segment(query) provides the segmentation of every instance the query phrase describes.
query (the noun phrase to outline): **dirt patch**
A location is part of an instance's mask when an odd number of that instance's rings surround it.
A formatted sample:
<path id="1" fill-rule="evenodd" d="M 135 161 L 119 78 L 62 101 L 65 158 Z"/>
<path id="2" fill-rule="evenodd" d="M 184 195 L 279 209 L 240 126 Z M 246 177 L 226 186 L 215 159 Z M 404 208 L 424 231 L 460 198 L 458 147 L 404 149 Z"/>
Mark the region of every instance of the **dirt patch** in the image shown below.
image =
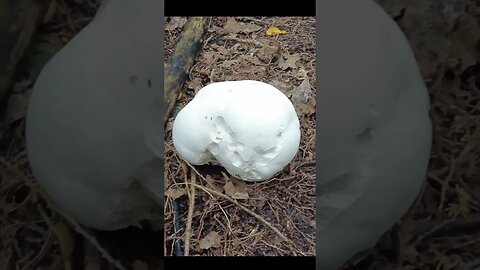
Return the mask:
<path id="1" fill-rule="evenodd" d="M 287 255 L 315 255 L 315 161 L 316 157 L 315 134 L 316 61 L 315 56 L 315 17 L 283 17 L 279 18 L 247 17 L 216 17 L 211 20 L 201 51 L 197 58 L 188 80 L 174 110 L 174 114 L 193 98 L 198 90 L 212 82 L 250 79 L 271 83 L 291 98 L 300 118 L 301 130 L 300 151 L 290 165 L 278 177 L 259 183 L 247 183 L 230 179 L 224 168 L 217 166 L 197 166 L 195 170 L 184 163 L 174 149 L 171 138 L 172 116 L 167 124 L 165 143 L 166 194 L 165 217 L 166 256 L 179 255 L 185 249 L 186 229 L 189 225 L 188 214 L 192 197 L 188 184 L 194 176 L 198 184 L 211 191 L 196 188 L 190 238 L 188 242 L 190 255 L 228 256 Z M 165 36 L 165 55 L 167 60 L 172 51 L 182 23 L 182 18 L 167 18 Z M 240 193 L 242 197 L 233 202 L 219 195 L 229 196 Z M 274 35 L 266 34 L 270 27 L 278 27 L 269 30 L 280 34 Z M 232 192 L 232 186 L 225 186 L 230 180 L 237 192 Z M 177 225 L 174 219 L 178 216 Z"/>

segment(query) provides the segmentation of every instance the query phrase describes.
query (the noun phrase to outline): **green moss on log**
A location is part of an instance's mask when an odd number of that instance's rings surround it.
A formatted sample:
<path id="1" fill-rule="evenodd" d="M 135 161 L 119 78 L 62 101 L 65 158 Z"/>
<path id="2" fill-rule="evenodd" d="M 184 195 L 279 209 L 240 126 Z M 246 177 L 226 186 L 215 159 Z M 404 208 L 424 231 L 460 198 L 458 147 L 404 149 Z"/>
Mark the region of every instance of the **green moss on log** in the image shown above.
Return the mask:
<path id="1" fill-rule="evenodd" d="M 208 17 L 192 17 L 186 23 L 173 52 L 165 66 L 164 81 L 164 97 L 167 107 L 164 117 L 165 124 L 167 122 L 173 107 L 186 80 L 189 71 L 192 67 L 195 59 L 202 45 L 202 39 L 204 35 L 208 21 Z"/>

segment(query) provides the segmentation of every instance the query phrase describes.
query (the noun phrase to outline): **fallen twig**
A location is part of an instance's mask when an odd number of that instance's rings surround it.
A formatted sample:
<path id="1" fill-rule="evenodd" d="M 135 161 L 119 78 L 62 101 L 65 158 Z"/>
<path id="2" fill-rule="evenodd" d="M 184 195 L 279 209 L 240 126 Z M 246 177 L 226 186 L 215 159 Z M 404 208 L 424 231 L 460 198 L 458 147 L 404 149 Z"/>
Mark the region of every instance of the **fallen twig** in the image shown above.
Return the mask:
<path id="1" fill-rule="evenodd" d="M 288 245 L 293 254 L 296 256 L 297 254 L 295 250 L 295 244 L 289 239 L 281 233 L 281 232 L 262 217 L 239 203 L 235 200 L 227 195 L 224 194 L 216 190 L 212 189 L 199 185 L 195 183 L 191 183 L 191 185 L 193 185 L 199 188 L 208 193 L 210 193 L 223 198 L 233 203 L 243 210 L 256 218 L 265 225 L 271 229 L 283 240 L 289 244 L 290 245 Z M 200 178 L 206 182 L 207 182 L 205 178 L 190 164 L 187 161 L 186 163 Z"/>
<path id="2" fill-rule="evenodd" d="M 175 254 L 178 256 L 184 256 L 184 254 L 181 245 L 181 230 L 180 219 L 179 206 L 177 201 L 176 200 L 172 200 L 172 205 L 174 209 L 174 225 L 175 235 L 178 239 L 175 242 Z"/>
<path id="3" fill-rule="evenodd" d="M 72 226 L 74 230 L 80 234 L 94 246 L 104 259 L 113 265 L 116 269 L 121 270 L 126 270 L 126 269 L 119 260 L 114 259 L 100 244 L 95 237 L 88 233 L 86 229 L 72 218 L 72 217 L 67 214 L 60 211 L 52 204 L 47 196 L 44 195 L 42 196 L 47 203 L 49 208 L 50 208 L 56 212 L 61 214 L 61 216 L 65 218 Z"/>
<path id="4" fill-rule="evenodd" d="M 229 40 L 230 40 L 242 43 L 253 44 L 262 47 L 267 47 L 275 51 L 277 51 L 279 48 L 280 47 L 268 45 L 253 39 L 242 39 L 237 37 L 231 36 L 225 36 L 224 39 Z"/>
<path id="5" fill-rule="evenodd" d="M 195 204 L 195 193 L 196 179 L 196 175 L 195 173 L 191 173 L 191 183 L 190 181 L 191 186 L 191 190 L 189 193 L 189 206 L 187 220 L 186 230 L 185 239 L 184 254 L 185 256 L 189 256 L 189 252 L 191 233 L 191 228 L 192 224 L 193 212 Z"/>
<path id="6" fill-rule="evenodd" d="M 29 260 L 26 265 L 19 269 L 23 270 L 32 268 L 32 266 L 36 264 L 39 260 L 43 258 L 43 257 L 47 251 L 47 245 L 48 247 L 51 243 L 51 238 L 53 234 L 53 225 L 50 219 L 43 210 L 40 206 L 36 206 L 39 211 L 44 221 L 48 226 L 48 230 L 46 240 L 44 244 L 42 246 L 40 250 L 33 259 Z"/>
<path id="7" fill-rule="evenodd" d="M 300 163 L 298 163 L 298 165 L 294 168 L 297 169 L 301 167 L 317 166 L 316 165 L 316 160 L 311 160 L 313 161 L 308 161 Z"/>
<path id="8" fill-rule="evenodd" d="M 231 202 L 236 205 L 243 210 L 253 216 L 262 223 L 271 229 L 283 240 L 288 243 L 288 245 L 290 249 L 295 256 L 297 255 L 295 248 L 295 244 L 289 239 L 285 236 L 276 228 L 262 217 L 239 203 L 235 200 L 230 197 L 229 196 L 217 191 L 197 184 L 191 183 L 190 184 L 192 185 L 205 191 L 205 192 L 213 194 L 217 196 L 225 199 Z"/>

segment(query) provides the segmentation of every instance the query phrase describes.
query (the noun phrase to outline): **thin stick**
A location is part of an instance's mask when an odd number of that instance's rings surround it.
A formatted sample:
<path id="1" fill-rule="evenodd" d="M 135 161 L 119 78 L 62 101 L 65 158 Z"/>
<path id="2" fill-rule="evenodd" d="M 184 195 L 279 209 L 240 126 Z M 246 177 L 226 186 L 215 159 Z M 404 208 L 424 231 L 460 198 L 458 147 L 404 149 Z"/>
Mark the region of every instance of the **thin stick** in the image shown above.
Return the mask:
<path id="1" fill-rule="evenodd" d="M 171 200 L 173 208 L 174 216 L 174 226 L 175 236 L 178 238 L 174 241 L 175 243 L 175 252 L 177 256 L 184 256 L 183 250 L 181 246 L 181 235 L 182 235 L 181 231 L 182 229 L 180 223 L 180 212 L 178 202 L 175 200 Z"/>
<path id="2" fill-rule="evenodd" d="M 104 259 L 105 259 L 115 267 L 116 269 L 121 270 L 126 270 L 126 268 L 122 265 L 121 261 L 113 258 L 101 245 L 94 236 L 90 235 L 81 225 L 72 219 L 68 218 L 67 219 L 73 226 L 75 230 L 76 231 L 82 235 L 85 239 L 91 243 Z M 68 217 L 66 216 L 64 215 L 64 217 Z"/>
<path id="3" fill-rule="evenodd" d="M 288 245 L 293 254 L 296 256 L 297 254 L 294 247 L 295 245 L 292 241 L 285 236 L 276 228 L 267 221 L 264 218 L 247 208 L 228 196 L 213 189 L 208 188 L 194 183 L 190 183 L 191 185 L 201 189 L 208 193 L 210 193 L 227 200 L 234 204 L 249 214 L 253 216 L 276 233 L 280 238 L 289 244 L 290 245 Z"/>
<path id="4" fill-rule="evenodd" d="M 38 209 L 44 221 L 48 226 L 48 230 L 46 240 L 47 240 L 42 246 L 40 250 L 34 258 L 32 259 L 21 268 L 21 270 L 29 269 L 42 258 L 45 254 L 47 250 L 47 247 L 50 246 L 51 242 L 51 238 L 53 234 L 53 225 L 51 219 L 47 216 L 45 212 L 42 207 L 37 205 L 37 209 Z"/>
<path id="5" fill-rule="evenodd" d="M 89 234 L 85 228 L 81 225 L 73 218 L 69 215 L 60 211 L 52 204 L 48 196 L 42 194 L 42 196 L 47 203 L 49 208 L 60 214 L 62 216 L 70 223 L 75 231 L 81 235 L 94 246 L 96 250 L 100 253 L 100 255 L 118 270 L 127 270 L 122 264 L 120 260 L 116 260 L 102 247 L 95 237 Z"/>
<path id="6" fill-rule="evenodd" d="M 312 160 L 314 161 L 308 161 L 301 163 L 300 163 L 294 168 L 297 169 L 301 167 L 315 166 L 316 164 L 316 160 Z"/>
<path id="7" fill-rule="evenodd" d="M 235 200 L 228 196 L 214 189 L 209 188 L 193 183 L 191 184 L 195 186 L 210 194 L 213 194 L 223 198 L 231 202 L 249 214 L 253 216 L 276 233 L 281 239 L 287 242 L 290 249 L 295 256 L 297 255 L 295 248 L 295 244 L 289 239 L 285 236 L 276 228 L 267 221 L 262 217 L 244 206 L 239 203 Z M 185 162 L 203 181 L 207 182 L 204 176 L 201 175 L 196 169 L 196 168 L 189 163 L 185 161 Z"/>
<path id="8" fill-rule="evenodd" d="M 192 172 L 191 175 L 191 191 L 190 193 L 188 215 L 187 220 L 185 240 L 184 254 L 185 256 L 189 256 L 189 251 L 191 234 L 192 220 L 193 216 L 193 212 L 195 204 L 195 194 L 196 178 L 196 174 Z"/>
<path id="9" fill-rule="evenodd" d="M 278 48 L 278 47 L 265 44 L 256 40 L 252 39 L 243 39 L 232 36 L 225 36 L 224 39 L 231 40 L 242 43 L 252 44 L 263 47 L 267 47 L 271 49 L 276 51 Z"/>

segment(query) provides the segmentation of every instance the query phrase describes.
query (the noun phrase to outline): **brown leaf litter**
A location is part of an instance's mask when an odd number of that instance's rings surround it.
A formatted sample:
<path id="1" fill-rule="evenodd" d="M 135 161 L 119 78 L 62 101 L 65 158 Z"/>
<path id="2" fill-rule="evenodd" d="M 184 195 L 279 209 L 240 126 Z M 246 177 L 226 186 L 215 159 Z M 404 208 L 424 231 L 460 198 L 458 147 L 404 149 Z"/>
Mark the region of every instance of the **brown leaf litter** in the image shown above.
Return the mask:
<path id="1" fill-rule="evenodd" d="M 176 216 L 173 199 L 167 195 L 165 207 L 166 256 L 176 256 L 175 247 L 186 242 L 189 246 L 189 255 L 233 256 L 282 255 L 315 255 L 315 205 L 315 116 L 314 112 L 316 91 L 315 78 L 315 19 L 307 17 L 228 17 L 215 17 L 211 22 L 204 41 L 203 49 L 198 56 L 181 97 L 177 102 L 183 106 L 192 99 L 198 90 L 209 83 L 228 80 L 254 79 L 273 84 L 286 94 L 298 97 L 293 106 L 301 112 L 300 117 L 302 137 L 299 153 L 292 163 L 278 177 L 259 183 L 247 183 L 229 176 L 221 166 L 186 166 L 173 148 L 170 131 L 166 131 L 165 144 L 165 168 L 166 190 L 193 187 L 197 190 L 192 204 L 191 192 L 175 200 L 179 205 L 180 228 L 175 228 L 180 233 L 175 233 L 174 221 Z M 166 38 L 165 54 L 167 58 L 171 52 L 178 32 L 165 32 Z M 289 33 L 281 35 L 270 36 L 265 33 L 270 26 L 275 26 Z M 192 184 L 189 179 L 192 175 L 196 175 L 196 183 Z M 306 166 L 298 166 L 306 162 L 311 162 Z M 302 107 L 309 107 L 304 114 Z M 188 212 L 193 210 L 190 220 Z M 283 64 L 279 66 L 280 57 Z M 174 116 L 168 122 L 173 122 Z"/>
<path id="2" fill-rule="evenodd" d="M 475 2 L 462 0 L 447 3 L 435 1 L 407 1 L 377 0 L 397 20 L 411 42 L 422 73 L 429 87 L 432 100 L 431 114 L 434 125 L 434 138 L 427 185 L 423 194 L 415 206 L 377 245 L 357 266 L 347 265 L 345 269 L 401 269 L 476 269 L 480 264 L 478 260 L 480 247 L 478 232 L 480 221 L 479 205 L 480 149 L 479 69 L 477 65 L 478 19 L 471 14 L 477 14 L 479 9 Z M 185 104 L 200 88 L 213 81 L 232 79 L 251 78 L 264 79 L 288 93 L 306 81 L 295 68 L 283 70 L 278 64 L 279 58 L 298 53 L 301 58 L 299 62 L 308 73 L 312 92 L 310 99 L 315 100 L 315 33 L 309 18 L 281 18 L 244 17 L 234 19 L 239 22 L 256 24 L 261 27 L 258 31 L 234 34 L 237 39 L 245 39 L 247 43 L 225 38 L 224 28 L 227 18 L 217 18 L 211 23 L 204 48 L 193 69 L 189 81 L 195 80 L 186 90 L 179 102 Z M 22 119 L 15 116 L 8 126 L 4 124 L 0 133 L 0 235 L 1 242 L 0 263 L 6 269 L 63 269 L 69 256 L 69 237 L 60 232 L 55 233 L 53 224 L 64 224 L 71 229 L 70 224 L 46 206 L 29 170 L 24 151 Z M 299 254 L 313 255 L 315 251 L 315 183 L 313 166 L 300 166 L 315 161 L 315 118 L 305 113 L 302 117 L 302 142 L 299 155 L 280 177 L 270 181 L 244 185 L 249 199 L 235 201 L 257 214 L 294 243 Z M 192 255 L 288 255 L 292 253 L 281 237 L 266 225 L 229 200 L 198 188 L 192 219 Z M 51 19 L 41 33 L 50 36 L 57 35 L 63 44 L 88 22 L 96 11 L 89 6 L 96 1 L 86 1 L 83 5 L 72 1 L 59 1 L 69 5 Z M 172 192 L 166 199 L 165 217 L 166 221 L 166 255 L 173 255 L 175 242 L 184 238 L 188 193 Z M 171 136 L 167 134 L 165 147 L 167 189 L 186 191 L 185 176 L 180 161 L 171 144 Z M 225 178 L 219 173 L 223 169 L 199 166 L 197 171 L 206 178 L 197 184 L 229 197 L 224 192 Z M 106 265 L 95 247 L 85 248 L 86 258 L 85 265 Z M 218 248 L 200 249 L 200 241 L 215 231 L 220 237 Z M 173 48 L 180 29 L 180 25 L 166 33 L 165 52 L 166 58 Z M 180 237 L 173 233 L 173 196 L 180 205 Z M 267 37 L 266 30 L 271 26 L 278 26 L 288 34 Z M 134 259 L 131 264 L 134 269 L 151 269 L 144 259 Z M 77 232 L 72 232 L 76 246 L 79 241 Z M 211 52 L 209 61 L 204 60 L 205 52 Z M 287 177 L 292 171 L 295 177 Z M 78 251 L 73 250 L 73 259 Z"/>

